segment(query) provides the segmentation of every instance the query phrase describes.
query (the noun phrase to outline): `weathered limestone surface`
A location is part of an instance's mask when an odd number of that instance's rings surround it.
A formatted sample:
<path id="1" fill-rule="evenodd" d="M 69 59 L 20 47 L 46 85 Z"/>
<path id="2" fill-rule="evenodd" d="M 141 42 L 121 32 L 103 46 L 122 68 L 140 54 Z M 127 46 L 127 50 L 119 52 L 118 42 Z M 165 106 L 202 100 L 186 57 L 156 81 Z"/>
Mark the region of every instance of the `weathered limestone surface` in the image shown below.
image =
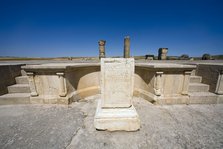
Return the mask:
<path id="1" fill-rule="evenodd" d="M 27 105 L 29 106 L 21 105 L 9 105 L 5 106 L 0 106 L 0 133 L 1 131 L 0 139 L 0 148 L 3 149 L 27 148 L 31 149 L 58 149 L 65 148 L 69 145 L 70 141 L 75 133 L 82 127 L 84 118 L 83 112 L 80 111 L 78 106 L 75 108 L 69 108 L 66 106 L 44 105 Z"/>
<path id="2" fill-rule="evenodd" d="M 99 88 L 100 82 L 100 69 L 99 65 L 97 66 L 85 67 L 81 68 L 79 67 L 75 69 L 72 69 L 68 71 L 66 71 L 66 78 L 67 84 L 68 96 L 71 97 L 71 101 L 77 101 L 85 98 L 85 97 L 97 94 L 99 94 L 100 86 Z"/>
<path id="3" fill-rule="evenodd" d="M 132 103 L 133 94 L 134 78 L 134 58 L 107 58 L 105 59 L 101 59 L 101 98 L 99 101 L 97 109 L 95 116 L 94 124 L 96 129 L 112 131 L 121 130 L 130 131 L 134 131 L 140 129 L 140 121 L 137 113 Z"/>
<path id="4" fill-rule="evenodd" d="M 36 88 L 37 96 L 31 96 L 31 102 L 36 103 L 49 103 L 54 104 L 58 103 L 63 104 L 68 104 L 69 102 L 67 97 L 65 96 L 60 96 L 62 91 L 61 91 L 64 86 L 61 86 L 65 84 L 61 84 L 60 80 L 60 76 L 57 75 L 57 73 L 49 72 L 42 73 L 44 72 L 40 73 L 36 73 L 35 76 L 34 81 Z"/>
<path id="5" fill-rule="evenodd" d="M 191 73 L 192 70 L 196 68 L 196 66 L 191 65 L 169 64 L 151 64 L 139 63 L 135 65 L 137 66 L 136 67 L 134 95 L 145 99 L 156 104 L 185 104 L 189 103 L 188 89 L 190 80 L 189 77 Z"/>
<path id="6" fill-rule="evenodd" d="M 109 73 L 104 73 L 102 74 L 108 78 L 105 83 L 109 83 L 112 82 L 113 86 L 107 86 L 107 88 L 100 87 L 100 68 L 98 63 L 90 64 L 84 63 L 86 64 L 74 63 L 61 64 L 56 63 L 56 64 L 28 65 L 23 68 L 28 72 L 32 72 L 31 79 L 34 78 L 31 82 L 35 83 L 36 93 L 32 89 L 34 97 L 33 95 L 30 100 L 34 103 L 63 103 L 67 104 L 73 101 L 76 101 L 95 94 L 99 93 L 100 89 L 101 88 L 102 92 L 106 92 L 105 102 L 109 105 L 106 105 L 102 102 L 103 107 L 110 105 L 116 107 L 110 103 L 110 93 L 113 97 L 117 95 L 122 98 L 114 98 L 115 102 L 119 102 L 118 106 L 128 107 L 131 105 L 132 87 L 134 85 L 134 96 L 139 96 L 152 102 L 162 101 L 162 104 L 169 103 L 167 104 L 185 103 L 188 98 L 187 94 L 188 78 L 190 71 L 197 67 L 192 65 L 170 64 L 154 64 L 136 63 L 136 70 L 134 74 L 134 67 L 132 68 L 127 62 L 125 65 L 127 71 L 122 71 L 124 67 L 118 67 L 114 64 L 110 64 L 113 67 L 107 68 Z M 114 81 L 115 79 L 111 77 L 112 74 L 116 79 L 119 75 L 124 80 L 123 87 L 119 86 L 120 81 Z M 118 72 L 112 70 L 113 68 L 118 69 Z M 131 83 L 130 79 L 134 79 L 134 83 Z M 122 100 L 124 96 L 126 96 L 125 100 Z M 127 58 L 126 61 L 130 61 Z M 127 74 L 130 77 L 126 77 Z M 115 91 L 115 94 L 111 93 Z M 134 75 L 129 75 L 133 73 Z"/>
<path id="7" fill-rule="evenodd" d="M 79 63 L 55 63 L 57 64 L 29 65 L 24 67 L 27 72 L 33 72 L 33 83 L 35 83 L 36 89 L 36 93 L 34 92 L 32 93 L 34 96 L 31 97 L 31 103 L 62 103 L 67 104 L 73 101 L 76 101 L 92 95 L 98 94 L 100 91 L 100 63 L 87 63 L 83 64 Z M 141 97 L 151 102 L 158 104 L 187 104 L 191 103 L 188 95 L 188 91 L 198 91 L 197 84 L 193 90 L 193 84 L 190 84 L 190 88 L 188 88 L 189 77 L 192 70 L 196 69 L 196 65 L 192 65 L 164 63 L 136 63 L 135 69 L 134 80 L 134 96 Z M 198 64 L 197 75 L 203 76 L 204 83 L 210 85 L 210 91 L 221 95 L 221 86 L 222 82 L 220 70 L 223 68 L 221 64 Z M 207 85 L 203 85 L 204 89 L 207 90 Z M 43 87 L 45 87 L 47 91 L 43 92 Z M 59 73 L 65 73 L 60 77 Z M 64 95 L 66 90 L 67 92 L 66 96 L 62 96 Z M 44 85 L 39 85 L 41 81 Z M 49 90 L 49 85 L 52 86 Z M 116 85 L 117 89 L 120 87 Z M 38 96 L 34 95 L 37 94 L 38 92 Z M 113 80 L 109 80 L 113 82 Z M 118 100 L 118 98 L 114 98 Z M 31 89 L 32 92 L 32 86 Z"/>
<path id="8" fill-rule="evenodd" d="M 99 100 L 98 103 L 97 109 L 94 121 L 94 125 L 96 129 L 100 130 L 117 131 L 123 130 L 126 131 L 135 131 L 139 129 L 140 127 L 140 122 L 139 117 L 133 105 L 131 107 L 127 108 L 103 108 L 101 104 L 101 100 Z"/>
<path id="9" fill-rule="evenodd" d="M 88 96 L 94 95 L 99 93 L 99 64 L 94 64 L 66 63 L 68 64 L 62 63 L 57 63 L 55 64 L 31 65 L 23 67 L 27 72 L 29 78 L 29 82 L 31 89 L 31 95 L 30 99 L 31 103 L 40 103 L 63 104 L 69 104 L 70 102 L 79 100 L 84 98 Z"/>
<path id="10" fill-rule="evenodd" d="M 102 106 L 103 108 L 114 107 L 129 107 L 132 105 L 131 100 L 133 95 L 134 77 L 134 59 L 130 58 L 126 59 L 119 59 L 107 58 L 101 60 L 101 86 L 102 102 Z"/>
<path id="11" fill-rule="evenodd" d="M 132 132 L 105 132 L 97 131 L 92 124 L 99 96 L 99 95 L 96 96 L 85 98 L 85 102 L 74 102 L 67 109 L 67 106 L 41 105 L 14 105 L 0 106 L 0 149 L 7 149 L 23 148 L 34 149 L 64 149 L 122 149 L 153 149 L 174 148 L 181 149 L 206 148 L 215 149 L 222 148 L 223 128 L 223 104 L 213 105 L 187 105 L 155 106 L 143 99 L 134 97 L 133 103 L 141 119 L 141 126 L 140 131 Z"/>

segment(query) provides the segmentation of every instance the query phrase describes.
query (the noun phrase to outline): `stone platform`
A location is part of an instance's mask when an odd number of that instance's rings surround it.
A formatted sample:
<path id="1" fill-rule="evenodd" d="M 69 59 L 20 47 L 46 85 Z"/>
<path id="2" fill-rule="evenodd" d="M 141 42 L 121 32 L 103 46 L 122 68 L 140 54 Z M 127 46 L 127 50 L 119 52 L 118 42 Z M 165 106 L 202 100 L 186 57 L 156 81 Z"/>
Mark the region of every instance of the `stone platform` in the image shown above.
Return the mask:
<path id="1" fill-rule="evenodd" d="M 133 99 L 133 103 L 140 117 L 141 123 L 140 131 L 130 132 L 126 132 L 122 131 L 118 132 L 97 131 L 93 125 L 94 117 L 98 101 L 99 95 L 89 97 L 80 102 L 75 102 L 68 106 L 70 107 L 58 105 L 14 105 L 0 106 L 0 149 L 6 149 L 25 148 L 40 149 L 44 148 L 51 149 L 59 149 L 63 148 L 70 149 L 97 149 L 101 148 L 106 149 L 122 149 L 126 148 L 131 149 L 144 149 L 151 148 L 162 149 L 167 147 L 180 149 L 191 148 L 222 148 L 223 128 L 223 104 L 207 105 L 181 105 L 155 106 L 143 99 L 134 97 Z"/>
<path id="2" fill-rule="evenodd" d="M 1 73 L 3 77 L 0 79 L 2 91 L 7 92 L 7 86 L 9 94 L 6 94 L 0 97 L 0 104 L 25 104 L 23 103 L 34 104 L 38 103 L 41 104 L 66 104 L 83 99 L 86 97 L 100 93 L 101 89 L 100 84 L 100 64 L 96 61 L 87 62 L 79 61 L 28 61 L 14 62 L 6 61 L 0 63 L 2 66 Z M 170 61 L 172 60 L 164 61 L 147 61 L 144 60 L 140 61 L 136 61 L 135 65 L 134 84 L 134 96 L 143 98 L 155 104 L 212 104 L 223 103 L 222 96 L 222 90 L 223 78 L 222 80 L 223 61 Z M 16 76 L 10 76 L 11 65 L 21 65 L 23 70 L 22 75 L 24 76 L 18 76 L 20 69 L 16 70 Z M 24 86 L 23 82 L 25 73 L 24 70 L 30 75 L 24 78 L 29 78 L 31 85 L 30 87 L 32 94 L 25 92 L 28 86 Z M 8 65 L 10 65 L 7 70 L 2 69 Z M 21 79 L 21 82 L 16 80 Z M 28 83 L 27 79 L 24 82 Z M 9 76 L 11 78 L 4 78 Z"/>
<path id="3" fill-rule="evenodd" d="M 133 105 L 131 107 L 127 108 L 102 108 L 101 105 L 101 100 L 99 100 L 98 105 L 95 116 L 94 124 L 97 129 L 100 130 L 116 131 L 118 130 L 131 131 L 135 131 L 139 129 L 140 127 L 140 122 L 139 117 Z"/>

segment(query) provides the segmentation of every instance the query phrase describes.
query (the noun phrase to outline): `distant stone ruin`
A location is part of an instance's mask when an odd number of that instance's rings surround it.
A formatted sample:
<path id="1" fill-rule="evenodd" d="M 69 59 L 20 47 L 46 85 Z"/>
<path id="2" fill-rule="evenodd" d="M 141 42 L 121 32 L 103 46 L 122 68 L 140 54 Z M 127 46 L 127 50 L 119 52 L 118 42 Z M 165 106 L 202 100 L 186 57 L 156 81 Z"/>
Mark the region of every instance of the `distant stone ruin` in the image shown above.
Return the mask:
<path id="1" fill-rule="evenodd" d="M 98 42 L 99 46 L 99 59 L 107 57 L 105 55 L 105 47 L 106 41 L 105 40 L 101 40 Z"/>
<path id="2" fill-rule="evenodd" d="M 167 58 L 168 48 L 159 48 L 158 53 L 158 60 L 166 60 Z"/>
<path id="3" fill-rule="evenodd" d="M 126 58 L 130 58 L 130 37 L 128 36 L 124 38 L 124 56 L 122 57 Z"/>

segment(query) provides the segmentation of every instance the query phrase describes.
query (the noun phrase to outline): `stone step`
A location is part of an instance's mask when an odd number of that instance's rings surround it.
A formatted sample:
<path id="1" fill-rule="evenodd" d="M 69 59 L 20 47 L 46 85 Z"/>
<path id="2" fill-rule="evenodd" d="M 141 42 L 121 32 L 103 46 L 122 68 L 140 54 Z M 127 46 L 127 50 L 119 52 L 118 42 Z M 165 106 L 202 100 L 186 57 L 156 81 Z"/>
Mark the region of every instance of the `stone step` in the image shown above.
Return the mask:
<path id="1" fill-rule="evenodd" d="M 189 101 L 189 103 L 192 104 L 216 104 L 218 101 L 218 96 L 216 94 L 208 92 L 196 92 L 192 93 L 189 93 L 189 98 L 190 96 Z"/>
<path id="2" fill-rule="evenodd" d="M 14 85 L 8 86 L 8 92 L 11 93 L 30 93 L 30 88 L 28 84 L 16 84 Z"/>
<path id="3" fill-rule="evenodd" d="M 201 83 L 202 79 L 202 77 L 198 76 L 190 76 L 190 83 Z"/>
<path id="4" fill-rule="evenodd" d="M 208 92 L 209 90 L 209 85 L 200 83 L 190 83 L 189 86 L 189 92 Z"/>
<path id="5" fill-rule="evenodd" d="M 11 94 L 7 94 L 0 96 L 0 105 L 4 105 L 15 104 L 29 104 L 30 102 L 30 93 L 13 93 Z"/>
<path id="6" fill-rule="evenodd" d="M 218 104 L 223 104 L 223 95 L 218 95 Z"/>
<path id="7" fill-rule="evenodd" d="M 194 69 L 193 71 L 192 69 L 191 76 L 195 76 L 196 74 L 196 70 Z"/>
<path id="8" fill-rule="evenodd" d="M 28 79 L 28 77 L 26 76 L 20 76 L 15 78 L 17 84 L 29 84 Z"/>
<path id="9" fill-rule="evenodd" d="M 26 71 L 25 72 L 22 68 L 21 72 L 22 76 L 27 76 Z"/>

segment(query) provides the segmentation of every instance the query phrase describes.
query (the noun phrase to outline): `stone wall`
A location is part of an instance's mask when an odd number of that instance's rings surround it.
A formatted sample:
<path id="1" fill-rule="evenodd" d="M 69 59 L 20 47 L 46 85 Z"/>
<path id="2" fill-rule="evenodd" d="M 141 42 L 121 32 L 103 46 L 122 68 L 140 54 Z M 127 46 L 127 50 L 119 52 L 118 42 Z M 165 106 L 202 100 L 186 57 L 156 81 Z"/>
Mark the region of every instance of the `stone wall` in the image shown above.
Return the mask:
<path id="1" fill-rule="evenodd" d="M 30 84 L 34 87 L 31 87 L 31 102 L 36 103 L 61 103 L 68 104 L 73 101 L 81 100 L 88 96 L 94 95 L 100 93 L 100 82 L 101 78 L 100 65 L 96 64 L 47 64 L 43 65 L 39 65 L 27 66 L 23 67 L 28 73 Z M 143 65 L 137 64 L 135 68 L 134 81 L 134 96 L 138 96 L 146 99 L 151 102 L 159 102 L 172 104 L 172 99 L 174 98 L 174 103 L 184 103 L 188 97 L 187 93 L 188 91 L 189 76 L 192 70 L 195 69 L 195 66 L 187 65 L 179 65 L 173 64 L 157 65 L 149 64 Z"/>
<path id="2" fill-rule="evenodd" d="M 188 95 L 188 89 L 189 77 L 191 73 L 191 70 L 170 68 L 155 69 L 140 67 L 136 67 L 135 74 L 134 95 L 137 96 L 141 97 L 153 103 L 153 102 L 159 104 L 176 104 L 187 103 L 189 98 Z"/>
<path id="3" fill-rule="evenodd" d="M 16 77 L 21 75 L 21 66 L 24 64 L 20 64 L 16 65 L 0 65 L 0 95 L 2 95 L 8 93 L 7 86 L 8 86 L 12 85 L 16 83 L 15 78 Z"/>
<path id="4" fill-rule="evenodd" d="M 219 64 L 197 64 L 196 75 L 197 75 L 202 77 L 202 83 L 204 83 L 210 85 L 210 87 L 209 91 L 215 93 L 216 89 L 219 76 L 223 70 L 223 65 Z"/>

